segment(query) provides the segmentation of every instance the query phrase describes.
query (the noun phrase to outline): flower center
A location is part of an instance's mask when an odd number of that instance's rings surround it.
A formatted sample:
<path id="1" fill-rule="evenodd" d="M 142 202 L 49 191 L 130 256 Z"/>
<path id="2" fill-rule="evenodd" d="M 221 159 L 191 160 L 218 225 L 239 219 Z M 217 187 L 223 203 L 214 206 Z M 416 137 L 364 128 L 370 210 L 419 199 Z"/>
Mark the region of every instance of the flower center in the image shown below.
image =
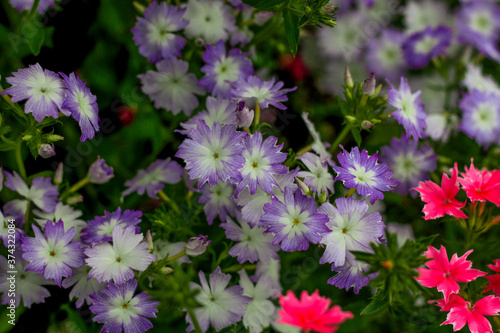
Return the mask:
<path id="1" fill-rule="evenodd" d="M 219 154 L 218 153 L 214 153 L 213 157 L 216 159 L 220 158 L 219 157 Z"/>
<path id="2" fill-rule="evenodd" d="M 120 263 L 122 259 L 119 257 L 115 260 L 119 263 L 119 261 Z"/>
<path id="3" fill-rule="evenodd" d="M 446 273 L 445 273 L 444 277 L 446 278 L 450 278 L 451 274 L 448 272 Z"/>
<path id="4" fill-rule="evenodd" d="M 301 221 L 297 218 L 295 218 L 293 222 L 295 224 L 293 225 L 298 225 L 300 222 Z"/>
<path id="5" fill-rule="evenodd" d="M 258 163 L 255 162 L 252 164 L 253 168 L 257 168 L 258 167 Z"/>
<path id="6" fill-rule="evenodd" d="M 128 304 L 127 303 L 123 303 L 122 306 L 122 308 L 127 309 L 128 308 Z"/>
<path id="7" fill-rule="evenodd" d="M 51 251 L 50 254 L 50 256 L 54 257 L 56 255 L 55 251 Z"/>

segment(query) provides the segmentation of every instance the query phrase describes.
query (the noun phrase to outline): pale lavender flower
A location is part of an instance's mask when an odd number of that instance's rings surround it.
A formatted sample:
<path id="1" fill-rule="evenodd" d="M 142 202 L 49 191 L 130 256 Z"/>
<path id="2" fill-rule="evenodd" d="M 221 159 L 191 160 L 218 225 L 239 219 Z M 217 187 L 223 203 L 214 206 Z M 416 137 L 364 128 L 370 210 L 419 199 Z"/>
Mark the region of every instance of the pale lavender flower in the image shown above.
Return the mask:
<path id="1" fill-rule="evenodd" d="M 151 297 L 145 291 L 134 296 L 138 284 L 137 280 L 133 279 L 122 284 L 109 283 L 106 289 L 101 290 L 95 294 L 89 295 L 94 304 L 89 308 L 95 315 L 92 321 L 105 323 L 100 332 L 120 333 L 123 331 L 126 333 L 140 333 L 145 332 L 154 326 L 147 318 L 156 318 L 157 308 L 159 302 L 155 301 L 151 301 Z"/>
<path id="2" fill-rule="evenodd" d="M 245 128 L 246 127 L 250 127 L 254 119 L 254 110 L 250 110 L 249 108 L 245 106 L 245 102 L 242 101 L 238 103 L 238 107 L 236 111 L 237 120 L 238 126 L 239 127 Z"/>
<path id="3" fill-rule="evenodd" d="M 237 124 L 237 113 L 236 115 L 237 104 L 230 100 L 221 98 L 216 99 L 210 96 L 206 100 L 206 106 L 207 110 L 203 110 L 192 117 L 185 123 L 181 123 L 181 126 L 185 129 L 181 130 L 175 130 L 185 135 L 189 132 L 189 130 L 197 127 L 199 120 L 203 120 L 211 128 L 216 121 L 222 125 L 232 125 Z"/>
<path id="4" fill-rule="evenodd" d="M 380 237 L 384 235 L 385 226 L 383 222 L 380 213 L 374 212 L 367 214 L 369 207 L 365 200 L 357 200 L 351 197 L 349 198 L 339 198 L 335 200 L 335 206 L 328 202 L 323 204 L 318 210 L 319 213 L 327 215 L 329 220 L 326 225 L 329 230 L 321 236 L 320 243 L 326 245 L 326 249 L 323 255 L 320 259 L 320 264 L 335 262 L 336 267 L 345 265 L 347 254 L 351 251 L 361 251 L 366 252 L 371 251 L 370 243 L 373 242 L 377 243 Z"/>
<path id="5" fill-rule="evenodd" d="M 312 145 L 312 149 L 320 156 L 322 163 L 327 162 L 331 166 L 335 165 L 334 160 L 333 162 L 331 153 L 326 150 L 330 145 L 330 144 L 322 141 L 319 132 L 315 128 L 314 123 L 308 119 L 308 113 L 302 113 L 302 117 L 310 134 L 313 137 L 314 141 Z M 348 69 L 347 71 L 346 73 L 348 73 Z"/>
<path id="6" fill-rule="evenodd" d="M 189 117 L 192 112 L 199 104 L 198 98 L 194 95 L 204 95 L 205 89 L 197 84 L 198 82 L 194 74 L 188 72 L 188 63 L 179 59 L 173 58 L 169 58 L 156 63 L 157 71 L 148 71 L 144 74 L 138 75 L 142 85 L 142 91 L 152 99 L 156 108 L 163 108 L 177 115 L 181 110 Z"/>
<path id="7" fill-rule="evenodd" d="M 64 81 L 67 86 L 66 95 L 63 103 L 61 107 L 61 111 L 68 116 L 70 115 L 78 122 L 82 132 L 81 141 L 94 138 L 96 132 L 99 131 L 99 121 L 97 99 L 95 95 L 91 94 L 90 90 L 82 80 L 76 77 L 72 72 L 68 78 L 64 73 L 58 73 L 63 77 Z"/>
<path id="8" fill-rule="evenodd" d="M 370 72 L 374 72 L 378 77 L 385 78 L 389 80 L 397 80 L 405 71 L 407 66 L 403 56 L 402 44 L 405 39 L 404 32 L 393 29 L 385 29 L 378 38 L 370 39 L 367 45 L 366 57 L 367 69 Z"/>
<path id="9" fill-rule="evenodd" d="M 254 226 L 258 224 L 262 215 L 264 215 L 264 205 L 267 203 L 271 203 L 271 197 L 265 192 L 262 189 L 258 188 L 256 194 L 251 195 L 247 187 L 240 194 L 236 200 L 237 205 L 242 206 L 241 212 L 244 219 L 252 226 Z M 283 202 L 284 198 L 283 189 L 288 186 L 294 191 L 298 186 L 293 182 L 299 171 L 299 166 L 296 169 L 284 174 L 278 174 L 274 176 L 279 186 L 274 186 L 274 196 Z"/>
<path id="10" fill-rule="evenodd" d="M 46 178 L 38 177 L 34 178 L 30 187 L 26 184 L 19 174 L 14 171 L 13 174 L 5 171 L 6 181 L 5 186 L 23 196 L 45 212 L 50 213 L 54 211 L 57 203 L 58 190 L 57 186 L 53 185 L 50 178 Z"/>
<path id="11" fill-rule="evenodd" d="M 273 289 L 274 298 L 275 298 L 282 293 L 282 289 L 280 281 L 280 263 L 279 259 L 275 259 L 271 258 L 268 263 L 262 261 L 258 261 L 256 265 L 256 270 L 255 275 L 251 276 L 251 280 L 254 282 L 257 282 L 262 279 L 269 279 L 271 284 L 271 288 Z"/>
<path id="12" fill-rule="evenodd" d="M 23 258 L 31 263 L 25 268 L 38 274 L 43 274 L 46 279 L 54 279 L 57 285 L 61 286 L 62 277 L 72 276 L 73 268 L 78 268 L 84 266 L 84 257 L 82 247 L 82 243 L 78 241 L 71 242 L 75 235 L 74 227 L 65 232 L 63 222 L 61 221 L 54 223 L 50 221 L 45 224 L 45 237 L 36 225 L 32 225 L 33 230 L 36 238 L 29 237 L 25 237 L 22 242 Z"/>
<path id="13" fill-rule="evenodd" d="M 189 20 L 189 25 L 185 28 L 185 32 L 188 37 L 202 37 L 207 44 L 214 44 L 220 40 L 226 41 L 229 37 L 229 33 L 236 29 L 235 24 L 235 17 L 232 15 L 230 6 L 225 5 L 224 1 L 220 0 L 213 0 L 209 1 L 201 0 L 189 0 L 187 6 L 187 10 L 184 16 L 185 19 Z"/>
<path id="14" fill-rule="evenodd" d="M 90 243 L 107 242 L 112 240 L 112 233 L 115 226 L 119 226 L 123 228 L 130 226 L 135 226 L 136 233 L 140 233 L 140 229 L 138 225 L 141 221 L 142 211 L 126 210 L 122 212 L 120 206 L 116 211 L 112 213 L 105 211 L 105 216 L 97 216 L 92 220 L 88 221 L 88 225 L 82 231 L 83 235 L 81 236 L 82 240 Z"/>
<path id="15" fill-rule="evenodd" d="M 429 173 L 436 169 L 437 156 L 431 146 L 426 143 L 419 148 L 417 140 L 408 139 L 403 136 L 401 139 L 393 138 L 388 146 L 381 147 L 382 153 L 379 160 L 388 164 L 393 173 L 393 178 L 401 184 L 393 188 L 395 192 L 404 195 L 408 194 L 410 188 L 418 186 L 418 182 L 429 179 Z M 411 192 L 412 196 L 416 196 L 416 192 Z"/>
<path id="16" fill-rule="evenodd" d="M 186 40 L 180 36 L 173 33 L 184 29 L 190 22 L 183 19 L 186 8 L 180 9 L 176 6 L 168 5 L 164 1 L 160 4 L 155 0 L 144 11 L 144 18 L 138 17 L 137 22 L 132 30 L 134 43 L 139 46 L 139 53 L 148 58 L 148 62 L 158 62 L 163 58 L 167 58 L 175 56 L 181 57 L 181 49 L 185 46 Z"/>
<path id="17" fill-rule="evenodd" d="M 274 77 L 269 81 L 262 81 L 258 76 L 249 76 L 244 80 L 235 81 L 234 87 L 231 91 L 234 98 L 242 100 L 249 100 L 254 99 L 262 109 L 267 108 L 269 104 L 281 110 L 285 110 L 287 108 L 280 102 L 288 101 L 287 93 L 296 90 L 297 87 L 286 89 L 281 89 L 284 84 L 281 80 L 276 83 Z"/>
<path id="18" fill-rule="evenodd" d="M 493 93 L 483 92 L 474 89 L 471 93 L 466 94 L 459 104 L 460 108 L 463 112 L 462 121 L 459 127 L 459 129 L 475 140 L 481 145 L 486 148 L 497 141 L 500 136 L 500 96 Z"/>
<path id="19" fill-rule="evenodd" d="M 205 252 L 208 245 L 211 241 L 212 240 L 208 240 L 208 236 L 199 235 L 196 237 L 191 237 L 188 241 L 185 247 L 186 254 L 190 256 L 197 256 L 202 254 Z"/>
<path id="20" fill-rule="evenodd" d="M 18 219 L 14 216 L 5 211 L 5 216 L 0 209 L 0 238 L 4 244 L 5 248 L 8 248 L 10 244 L 12 247 L 12 237 L 19 242 L 20 242 L 22 238 L 26 235 L 22 228 L 24 225 L 24 219 Z M 15 233 L 8 232 L 13 229 Z M 9 245 L 9 239 L 11 240 Z"/>
<path id="21" fill-rule="evenodd" d="M 422 0 L 418 1 L 412 0 L 407 3 L 403 10 L 404 14 L 404 21 L 407 34 L 409 34 L 426 29 L 428 27 L 436 27 L 440 25 L 444 25 L 448 26 L 452 24 L 452 18 L 450 14 L 448 5 L 445 3 L 432 0 Z"/>
<path id="22" fill-rule="evenodd" d="M 226 237 L 238 243 L 233 246 L 229 251 L 229 255 L 236 257 L 239 263 L 241 264 L 248 260 L 251 264 L 258 260 L 268 264 L 270 259 L 279 259 L 278 253 L 279 246 L 273 244 L 273 235 L 269 233 L 266 233 L 266 229 L 258 226 L 251 227 L 241 216 L 238 216 L 239 225 L 230 219 L 220 225 L 225 231 Z"/>
<path id="23" fill-rule="evenodd" d="M 41 122 L 47 115 L 57 119 L 59 115 L 58 110 L 64 111 L 61 109 L 65 95 L 65 84 L 55 72 L 44 69 L 38 64 L 28 66 L 29 68 L 20 69 L 16 72 L 12 73 L 14 77 L 7 77 L 5 80 L 13 86 L 5 90 L 0 94 L 5 95 L 11 95 L 14 103 L 28 99 L 24 108 L 25 114 L 32 113 L 37 122 Z"/>
<path id="24" fill-rule="evenodd" d="M 64 230 L 67 231 L 74 226 L 75 234 L 74 240 L 78 240 L 80 238 L 81 230 L 87 226 L 87 222 L 78 218 L 81 217 L 82 213 L 81 211 L 73 209 L 72 207 L 61 202 L 58 202 L 53 212 L 49 213 L 44 212 L 36 209 L 33 210 L 34 215 L 40 218 L 35 218 L 35 221 L 43 228 L 45 228 L 45 224 L 49 221 L 55 223 L 62 219 L 64 226 Z"/>
<path id="25" fill-rule="evenodd" d="M 338 272 L 336 275 L 329 279 L 328 279 L 327 283 L 336 286 L 341 289 L 345 289 L 347 291 L 352 287 L 354 287 L 354 293 L 358 294 L 360 289 L 368 284 L 370 279 L 375 278 L 379 273 L 374 273 L 367 275 L 364 273 L 368 270 L 369 266 L 365 263 L 355 260 L 354 255 L 349 254 L 343 266 L 337 266 L 334 264 L 332 264 L 332 271 Z"/>
<path id="26" fill-rule="evenodd" d="M 30 11 L 32 8 L 35 1 L 36 0 L 9 0 L 10 4 L 20 12 L 24 11 L 25 10 Z M 44 15 L 48 9 L 49 7 L 54 9 L 55 5 L 55 0 L 40 0 L 40 1 L 37 8 L 37 12 L 42 15 Z"/>
<path id="27" fill-rule="evenodd" d="M 397 109 L 391 114 L 405 129 L 407 137 L 413 136 L 416 139 L 425 138 L 426 114 L 424 111 L 424 106 L 420 101 L 420 91 L 412 93 L 408 84 L 405 78 L 401 77 L 400 85 L 398 90 L 390 83 L 391 88 L 387 89 L 388 97 L 387 102 Z"/>
<path id="28" fill-rule="evenodd" d="M 213 96 L 228 98 L 232 98 L 231 89 L 232 84 L 239 80 L 243 80 L 253 73 L 253 66 L 251 62 L 248 58 L 248 53 L 242 53 L 240 49 L 236 48 L 232 49 L 227 53 L 224 41 L 220 40 L 215 46 L 207 45 L 207 48 L 203 55 L 203 60 L 206 64 L 200 70 L 206 74 L 199 82 L 200 85 L 205 87 Z"/>
<path id="29" fill-rule="evenodd" d="M 204 208 L 205 215 L 206 215 L 208 224 L 211 225 L 216 216 L 219 216 L 221 221 L 225 221 L 228 216 L 233 216 L 236 214 L 237 208 L 234 197 L 234 185 L 225 181 L 219 181 L 218 183 L 212 186 L 208 183 L 203 184 L 199 191 L 202 195 L 199 199 L 198 203 L 205 203 Z"/>
<path id="30" fill-rule="evenodd" d="M 431 59 L 445 53 L 446 50 L 451 43 L 452 35 L 452 29 L 444 26 L 440 26 L 436 27 L 428 27 L 421 31 L 416 32 L 407 37 L 402 46 L 405 59 L 408 65 L 414 69 L 418 69 L 427 66 Z"/>
<path id="31" fill-rule="evenodd" d="M 273 186 L 279 186 L 273 176 L 276 174 L 283 174 L 287 172 L 287 167 L 281 164 L 286 160 L 287 154 L 279 151 L 283 148 L 283 143 L 276 145 L 278 139 L 274 136 L 270 136 L 264 140 L 260 131 L 255 131 L 253 135 L 247 134 L 242 141 L 245 148 L 242 153 L 245 160 L 239 175 L 235 177 L 238 181 L 235 193 L 236 199 L 242 190 L 248 186 L 251 195 L 255 194 L 257 190 L 257 184 L 265 192 L 269 194 L 274 194 Z"/>
<path id="32" fill-rule="evenodd" d="M 143 241 L 143 234 L 136 234 L 136 230 L 134 226 L 129 226 L 123 229 L 120 225 L 113 228 L 113 245 L 107 242 L 101 242 L 93 245 L 92 247 L 85 249 L 85 255 L 89 258 L 85 259 L 88 266 L 93 267 L 89 274 L 89 278 L 96 278 L 99 283 L 108 282 L 112 280 L 117 284 L 121 284 L 125 281 L 132 279 L 134 276 L 134 270 L 142 272 L 157 258 L 148 251 L 149 244 Z"/>
<path id="33" fill-rule="evenodd" d="M 101 290 L 106 288 L 106 284 L 100 283 L 94 278 L 88 280 L 88 275 L 91 269 L 89 266 L 84 266 L 77 269 L 75 269 L 72 276 L 65 278 L 62 282 L 62 287 L 67 288 L 73 287 L 69 295 L 69 301 L 76 297 L 76 308 L 80 308 L 84 302 L 88 305 L 92 305 L 92 301 L 89 294 L 95 294 Z"/>
<path id="34" fill-rule="evenodd" d="M 385 163 L 377 163 L 378 155 L 374 154 L 370 156 L 365 149 L 360 153 L 356 145 L 349 154 L 342 146 L 343 152 L 337 155 L 340 166 L 334 166 L 333 169 L 338 173 L 336 180 L 344 181 L 344 185 L 348 188 L 356 188 L 358 193 L 363 196 L 369 196 L 372 206 L 376 200 L 385 198 L 382 191 L 390 191 L 395 186 L 399 184 L 396 180 L 390 178 L 392 175 L 392 171 L 387 170 L 389 166 Z"/>
<path id="35" fill-rule="evenodd" d="M 102 184 L 107 182 L 114 176 L 113 172 L 113 168 L 108 166 L 105 161 L 105 160 L 98 157 L 97 161 L 92 164 L 89 169 L 88 174 L 89 182 L 97 184 Z"/>
<path id="36" fill-rule="evenodd" d="M 194 179 L 198 178 L 198 189 L 207 181 L 213 186 L 220 180 L 225 181 L 231 177 L 237 177 L 240 169 L 243 165 L 245 158 L 241 155 L 244 148 L 241 143 L 242 139 L 246 132 L 236 132 L 236 125 L 222 125 L 216 122 L 211 129 L 204 121 L 200 120 L 196 129 L 193 129 L 188 132 L 188 138 L 184 140 L 175 156 L 183 159 L 186 164 L 186 168 L 189 172 L 190 179 Z"/>
<path id="37" fill-rule="evenodd" d="M 333 176 L 329 173 L 327 161 L 323 162 L 319 156 L 309 152 L 307 152 L 297 158 L 303 162 L 309 171 L 300 171 L 298 174 L 299 177 L 304 177 L 304 183 L 314 192 L 319 192 L 317 193 L 325 192 L 328 196 L 328 193 L 333 193 Z"/>
<path id="38" fill-rule="evenodd" d="M 55 156 L 56 154 L 55 150 L 53 145 L 49 144 L 41 144 L 38 150 L 38 155 L 45 159 Z"/>
<path id="39" fill-rule="evenodd" d="M 194 282 L 190 282 L 191 289 L 200 291 L 195 297 L 196 301 L 202 306 L 193 310 L 199 322 L 202 332 L 206 332 L 211 324 L 216 331 L 218 331 L 225 327 L 235 324 L 241 320 L 245 312 L 245 307 L 252 299 L 247 296 L 243 296 L 243 288 L 239 286 L 233 286 L 226 288 L 231 278 L 231 275 L 222 273 L 219 266 L 210 276 L 208 284 L 203 270 L 199 272 L 200 285 Z M 187 313 L 186 320 L 190 324 L 185 331 L 189 332 L 194 329 L 190 316 Z"/>
<path id="40" fill-rule="evenodd" d="M 304 195 L 301 190 L 296 190 L 295 194 L 289 187 L 285 187 L 284 201 L 282 202 L 275 197 L 271 197 L 271 203 L 265 204 L 264 209 L 265 213 L 260 220 L 261 225 L 268 228 L 267 232 L 274 232 L 273 245 L 281 244 L 281 249 L 286 252 L 301 251 L 309 249 L 309 243 L 317 244 L 321 238 L 321 234 L 330 231 L 326 226 L 328 219 L 326 215 L 318 213 L 316 204 L 313 198 Z"/>
<path id="41" fill-rule="evenodd" d="M 166 159 L 160 159 L 151 164 L 146 170 L 142 169 L 138 171 L 137 175 L 131 180 L 126 181 L 125 185 L 130 188 L 123 192 L 123 197 L 133 192 L 137 192 L 140 196 L 146 192 L 149 197 L 153 199 L 157 199 L 157 193 L 164 188 L 165 183 L 169 184 L 173 184 L 177 183 L 181 180 L 181 176 L 184 175 L 184 169 L 175 161 L 171 160 L 171 157 Z"/>

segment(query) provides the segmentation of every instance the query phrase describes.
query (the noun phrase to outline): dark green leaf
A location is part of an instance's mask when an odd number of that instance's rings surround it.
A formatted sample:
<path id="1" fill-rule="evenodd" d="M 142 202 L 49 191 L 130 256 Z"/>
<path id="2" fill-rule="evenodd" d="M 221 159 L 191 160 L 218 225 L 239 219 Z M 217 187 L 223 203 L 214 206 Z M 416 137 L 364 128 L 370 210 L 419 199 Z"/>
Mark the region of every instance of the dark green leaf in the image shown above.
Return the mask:
<path id="1" fill-rule="evenodd" d="M 351 132 L 355 140 L 357 145 L 360 146 L 361 144 L 362 139 L 361 136 L 359 129 L 357 127 L 353 127 L 352 129 L 351 127 Z"/>
<path id="2" fill-rule="evenodd" d="M 285 32 L 288 42 L 289 42 L 290 50 L 294 56 L 297 52 L 299 39 L 299 26 L 298 24 L 299 20 L 299 16 L 285 8 L 283 9 L 283 13 Z"/>
<path id="3" fill-rule="evenodd" d="M 334 184 L 334 191 L 333 198 L 336 199 L 344 196 L 344 186 L 342 181 L 336 181 Z"/>
<path id="4" fill-rule="evenodd" d="M 287 0 L 242 0 L 245 4 L 249 5 L 255 8 L 262 9 L 267 9 L 273 6 L 281 4 L 285 2 Z"/>
<path id="5" fill-rule="evenodd" d="M 41 48 L 44 43 L 45 39 L 45 32 L 44 27 L 41 23 L 37 18 L 31 20 L 27 18 L 24 18 L 21 24 L 21 28 L 20 32 L 28 46 L 33 55 L 37 56 L 40 52 Z"/>
<path id="6" fill-rule="evenodd" d="M 15 144 L 11 144 L 3 142 L 0 142 L 0 151 L 7 151 L 15 149 L 16 145 Z"/>
<path id="7" fill-rule="evenodd" d="M 423 245 L 427 247 L 428 246 L 432 243 L 437 236 L 439 234 L 435 234 L 424 238 L 419 238 L 417 241 L 418 243 Z"/>
<path id="8" fill-rule="evenodd" d="M 381 310 L 387 306 L 389 302 L 388 298 L 379 291 L 373 298 L 371 302 L 362 310 L 360 314 L 363 315 L 372 314 L 377 312 Z"/>

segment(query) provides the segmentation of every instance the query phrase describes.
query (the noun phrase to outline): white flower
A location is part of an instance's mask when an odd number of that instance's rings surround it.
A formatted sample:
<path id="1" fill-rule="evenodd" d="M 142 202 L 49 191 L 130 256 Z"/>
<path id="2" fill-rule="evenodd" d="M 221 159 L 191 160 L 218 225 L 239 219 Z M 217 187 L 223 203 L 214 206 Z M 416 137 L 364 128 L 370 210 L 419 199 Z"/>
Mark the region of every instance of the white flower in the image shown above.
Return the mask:
<path id="1" fill-rule="evenodd" d="M 72 227 L 76 228 L 75 229 L 75 234 L 74 241 L 81 237 L 80 236 L 81 230 L 88 224 L 83 220 L 79 219 L 83 212 L 73 209 L 70 205 L 65 205 L 60 201 L 56 206 L 54 213 L 46 213 L 42 211 L 36 209 L 33 211 L 36 216 L 40 217 L 40 219 L 35 219 L 42 228 L 44 228 L 46 223 L 49 220 L 55 223 L 62 219 L 64 226 L 64 230 L 67 231 Z"/>
<path id="2" fill-rule="evenodd" d="M 274 304 L 267 299 L 273 296 L 273 291 L 271 278 L 266 277 L 262 278 L 254 285 L 250 280 L 245 270 L 242 270 L 238 272 L 240 276 L 240 285 L 243 289 L 243 295 L 251 297 L 253 299 L 248 304 L 243 319 L 243 325 L 252 333 L 260 333 L 262 330 L 270 325 L 276 310 Z"/>
<path id="3" fill-rule="evenodd" d="M 189 0 L 184 18 L 190 21 L 189 25 L 185 29 L 186 35 L 190 37 L 201 37 L 209 44 L 214 44 L 220 40 L 227 40 L 229 36 L 229 32 L 235 30 L 235 20 L 230 11 L 230 7 L 226 6 L 223 1 L 213 0 Z"/>

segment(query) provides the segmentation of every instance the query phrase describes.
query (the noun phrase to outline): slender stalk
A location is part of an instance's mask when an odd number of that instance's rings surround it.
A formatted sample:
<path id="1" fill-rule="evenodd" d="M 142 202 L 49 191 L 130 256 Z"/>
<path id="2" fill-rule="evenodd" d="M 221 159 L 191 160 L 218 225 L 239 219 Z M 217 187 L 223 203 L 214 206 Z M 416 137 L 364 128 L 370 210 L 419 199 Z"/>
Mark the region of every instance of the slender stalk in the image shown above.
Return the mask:
<path id="1" fill-rule="evenodd" d="M 176 213 L 180 213 L 180 210 L 176 202 L 170 199 L 163 191 L 164 190 L 160 190 L 158 193 L 160 199 L 169 204 Z"/>
<path id="2" fill-rule="evenodd" d="M 30 230 L 30 225 L 29 221 L 30 217 L 31 203 L 29 200 L 27 203 L 27 207 L 25 216 L 25 220 L 23 228 L 26 233 L 28 233 Z"/>
<path id="3" fill-rule="evenodd" d="M 242 270 L 240 269 L 248 270 L 252 270 L 256 269 L 256 264 L 245 264 L 247 265 L 237 264 L 239 265 L 235 265 L 228 267 L 229 268 L 223 270 L 224 273 L 235 272 Z"/>
<path id="4" fill-rule="evenodd" d="M 90 179 L 87 177 L 85 177 L 72 186 L 65 195 L 66 196 L 77 191 L 90 182 Z"/>
<path id="5" fill-rule="evenodd" d="M 165 263 L 167 263 L 178 259 L 184 256 L 185 254 L 186 256 L 186 252 L 185 250 L 173 256 L 168 258 Z"/>
<path id="6" fill-rule="evenodd" d="M 353 195 L 356 190 L 356 188 L 351 188 L 348 192 L 345 197 L 348 198 Z"/>
<path id="7" fill-rule="evenodd" d="M 260 120 L 261 109 L 258 103 L 256 103 L 255 108 L 255 113 L 254 120 L 255 130 L 259 124 Z"/>
<path id="8" fill-rule="evenodd" d="M 21 153 L 22 142 L 18 142 L 16 147 L 15 150 L 15 158 L 21 177 L 26 181 L 27 176 L 24 164 Z"/>
<path id="9" fill-rule="evenodd" d="M 351 125 L 349 124 L 347 124 L 342 130 L 333 143 L 330 148 L 330 152 L 333 153 L 338 146 L 345 138 L 350 131 L 351 129 Z"/>
<path id="10" fill-rule="evenodd" d="M 188 312 L 194 327 L 196 333 L 201 333 L 202 331 L 196 316 L 192 308 L 191 307 L 187 307 Z"/>
<path id="11" fill-rule="evenodd" d="M 37 11 L 40 1 L 41 0 L 35 0 L 32 7 L 29 15 L 29 19 L 31 20 L 36 15 Z"/>

